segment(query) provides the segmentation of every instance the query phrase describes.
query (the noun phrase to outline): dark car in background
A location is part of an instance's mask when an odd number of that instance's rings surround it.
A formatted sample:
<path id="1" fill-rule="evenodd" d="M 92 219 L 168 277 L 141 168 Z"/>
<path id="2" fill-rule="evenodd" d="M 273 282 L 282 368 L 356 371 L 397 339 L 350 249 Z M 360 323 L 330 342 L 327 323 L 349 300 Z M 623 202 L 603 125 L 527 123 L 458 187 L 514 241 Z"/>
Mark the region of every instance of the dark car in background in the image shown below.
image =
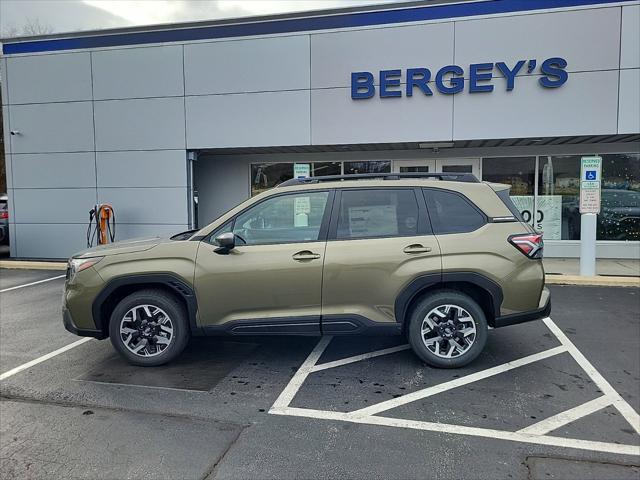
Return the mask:
<path id="1" fill-rule="evenodd" d="M 0 194 L 0 245 L 9 245 L 9 225 L 8 202 L 8 198 L 6 194 Z"/>

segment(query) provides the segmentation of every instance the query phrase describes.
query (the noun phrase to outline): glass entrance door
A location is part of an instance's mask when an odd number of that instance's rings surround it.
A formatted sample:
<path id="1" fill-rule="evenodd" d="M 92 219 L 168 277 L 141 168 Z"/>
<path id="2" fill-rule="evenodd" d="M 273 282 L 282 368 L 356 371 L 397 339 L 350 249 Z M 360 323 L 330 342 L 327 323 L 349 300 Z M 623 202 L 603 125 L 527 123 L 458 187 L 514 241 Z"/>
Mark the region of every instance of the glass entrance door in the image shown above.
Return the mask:
<path id="1" fill-rule="evenodd" d="M 480 162 L 480 158 L 466 158 L 462 159 L 452 158 L 444 159 L 426 159 L 404 160 L 394 160 L 394 172 L 403 173 L 411 173 L 415 172 L 426 173 L 473 173 L 479 180 L 481 177 Z"/>

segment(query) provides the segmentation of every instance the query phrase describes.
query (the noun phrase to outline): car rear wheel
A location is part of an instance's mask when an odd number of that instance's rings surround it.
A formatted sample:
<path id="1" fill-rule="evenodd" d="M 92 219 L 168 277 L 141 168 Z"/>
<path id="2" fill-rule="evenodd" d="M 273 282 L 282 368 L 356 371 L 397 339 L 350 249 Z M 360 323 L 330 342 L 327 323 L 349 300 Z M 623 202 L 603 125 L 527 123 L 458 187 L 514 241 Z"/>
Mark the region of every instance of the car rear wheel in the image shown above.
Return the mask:
<path id="1" fill-rule="evenodd" d="M 141 366 L 156 366 L 164 364 L 176 358 L 185 348 L 189 339 L 189 329 L 186 315 L 183 306 L 171 295 L 161 290 L 142 290 L 125 297 L 116 307 L 111 314 L 109 327 L 110 339 L 116 350 L 126 358 L 129 363 Z"/>
<path id="2" fill-rule="evenodd" d="M 478 304 L 470 297 L 460 292 L 452 290 L 443 290 L 428 294 L 416 305 L 412 312 L 408 332 L 409 342 L 413 350 L 423 361 L 432 366 L 442 368 L 456 368 L 464 366 L 474 360 L 484 348 L 487 338 L 487 323 L 484 313 Z"/>

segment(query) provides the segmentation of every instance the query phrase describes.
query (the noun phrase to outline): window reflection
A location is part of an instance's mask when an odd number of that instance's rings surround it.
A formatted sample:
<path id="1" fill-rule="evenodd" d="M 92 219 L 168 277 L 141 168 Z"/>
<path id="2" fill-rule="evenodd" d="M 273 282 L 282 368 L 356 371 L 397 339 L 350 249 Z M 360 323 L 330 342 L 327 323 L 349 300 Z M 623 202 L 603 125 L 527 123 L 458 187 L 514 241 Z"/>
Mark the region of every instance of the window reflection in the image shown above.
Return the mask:
<path id="1" fill-rule="evenodd" d="M 598 217 L 597 240 L 640 240 L 640 153 L 631 153 L 629 154 L 608 154 L 602 155 L 602 172 L 601 211 Z"/>

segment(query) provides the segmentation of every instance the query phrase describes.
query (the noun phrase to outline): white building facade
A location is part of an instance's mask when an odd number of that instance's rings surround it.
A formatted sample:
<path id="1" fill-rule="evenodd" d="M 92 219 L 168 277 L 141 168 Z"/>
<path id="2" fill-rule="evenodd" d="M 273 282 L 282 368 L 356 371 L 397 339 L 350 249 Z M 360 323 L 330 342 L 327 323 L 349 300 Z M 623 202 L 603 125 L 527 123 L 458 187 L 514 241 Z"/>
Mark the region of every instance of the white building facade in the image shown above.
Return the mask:
<path id="1" fill-rule="evenodd" d="M 640 248 L 640 2 L 586 0 L 488 1 L 421 3 L 216 22 L 75 34 L 5 41 L 0 62 L 10 217 L 11 256 L 26 258 L 64 258 L 85 247 L 89 210 L 97 203 L 110 203 L 116 210 L 117 239 L 171 234 L 208 223 L 235 204 L 294 175 L 294 170 L 315 175 L 372 172 L 471 172 L 485 180 L 512 184 L 511 194 L 527 219 L 544 231 L 547 256 L 572 257 L 579 256 L 580 222 L 578 203 L 581 157 L 602 156 L 602 209 L 598 222 L 598 256 L 602 258 L 638 258 Z"/>

